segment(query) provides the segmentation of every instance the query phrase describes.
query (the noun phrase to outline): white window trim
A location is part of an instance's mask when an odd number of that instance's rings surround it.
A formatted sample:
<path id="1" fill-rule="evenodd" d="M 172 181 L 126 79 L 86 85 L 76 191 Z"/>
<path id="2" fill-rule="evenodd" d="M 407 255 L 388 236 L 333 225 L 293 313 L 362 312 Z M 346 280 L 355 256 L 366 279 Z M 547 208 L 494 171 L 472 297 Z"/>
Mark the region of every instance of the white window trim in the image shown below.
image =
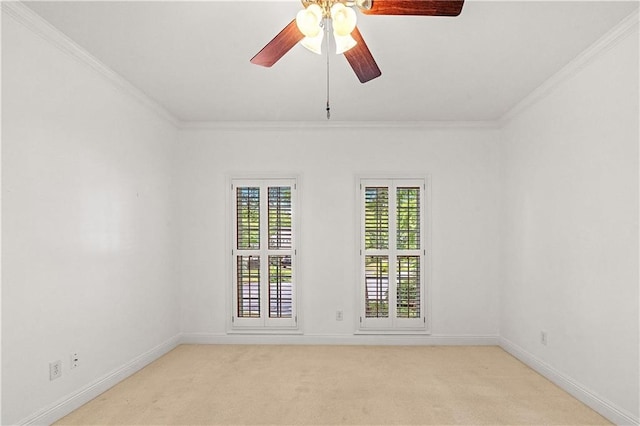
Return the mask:
<path id="1" fill-rule="evenodd" d="M 300 334 L 302 319 L 300 312 L 301 293 L 300 289 L 299 252 L 299 197 L 300 179 L 296 174 L 284 175 L 262 174 L 240 174 L 228 175 L 226 181 L 226 194 L 225 223 L 228 228 L 225 244 L 227 272 L 226 277 L 227 325 L 226 330 L 228 334 Z M 276 321 L 268 317 L 268 304 L 263 296 L 261 303 L 266 314 L 257 320 L 248 318 L 238 318 L 236 310 L 237 304 L 237 298 L 235 286 L 236 263 L 235 240 L 236 235 L 235 222 L 235 211 L 236 207 L 235 188 L 239 183 L 244 186 L 292 185 L 292 208 L 293 212 L 292 229 L 292 247 L 290 251 L 292 259 L 293 304 L 291 321 L 284 320 Z M 261 248 L 260 252 L 269 253 L 264 235 L 261 235 Z M 267 214 L 261 214 L 261 230 L 266 230 Z M 266 268 L 261 257 L 261 276 L 268 281 L 268 274 L 264 274 Z M 261 212 L 265 210 L 267 199 L 261 196 Z M 261 285 L 261 293 L 266 294 L 268 290 L 268 285 Z"/>
<path id="2" fill-rule="evenodd" d="M 431 239 L 431 175 L 399 174 L 369 174 L 356 176 L 355 184 L 356 202 L 355 228 L 356 248 L 356 280 L 358 288 L 356 293 L 359 297 L 356 301 L 355 310 L 358 314 L 355 319 L 355 334 L 368 335 L 374 334 L 409 335 L 431 335 L 432 313 L 431 281 L 432 262 Z M 421 296 L 421 325 L 406 327 L 399 324 L 385 324 L 385 321 L 373 321 L 365 319 L 364 262 L 365 257 L 363 224 L 364 216 L 364 188 L 366 184 L 380 183 L 386 185 L 391 181 L 400 182 L 405 181 L 409 184 L 419 183 L 423 189 L 423 193 L 421 217 L 421 244 L 422 260 L 421 273 L 423 281 L 423 292 Z M 391 221 L 389 225 L 389 232 L 395 232 L 395 221 Z M 395 268 L 390 260 L 389 273 L 390 278 Z M 395 192 L 389 201 L 390 208 L 395 197 Z M 390 306 L 395 294 L 390 294 Z M 396 250 L 389 250 L 390 254 Z"/>

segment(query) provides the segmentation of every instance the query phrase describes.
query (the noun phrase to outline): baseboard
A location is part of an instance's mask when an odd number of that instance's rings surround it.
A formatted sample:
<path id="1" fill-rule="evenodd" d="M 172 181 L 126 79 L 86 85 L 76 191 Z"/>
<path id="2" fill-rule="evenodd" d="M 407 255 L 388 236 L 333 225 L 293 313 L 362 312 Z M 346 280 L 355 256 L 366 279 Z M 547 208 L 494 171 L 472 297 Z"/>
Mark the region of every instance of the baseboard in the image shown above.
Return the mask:
<path id="1" fill-rule="evenodd" d="M 570 377 L 558 371 L 548 364 L 533 355 L 524 349 L 505 338 L 501 337 L 499 344 L 503 349 L 546 378 L 609 420 L 618 425 L 639 425 L 640 419 L 625 410 L 618 407 L 611 402 L 599 396 L 587 388 Z"/>
<path id="2" fill-rule="evenodd" d="M 157 359 L 171 350 L 180 344 L 180 336 L 176 335 L 118 368 L 51 405 L 17 423 L 20 425 L 49 425 L 60 419 L 96 397 Z"/>
<path id="3" fill-rule="evenodd" d="M 265 334 L 250 334 L 238 333 L 234 334 L 220 333 L 183 333 L 180 340 L 180 344 L 279 344 L 330 345 L 468 345 L 472 346 L 487 345 L 499 345 L 499 336 L 495 335 L 365 335 L 343 334 L 295 334 L 287 335 Z"/>

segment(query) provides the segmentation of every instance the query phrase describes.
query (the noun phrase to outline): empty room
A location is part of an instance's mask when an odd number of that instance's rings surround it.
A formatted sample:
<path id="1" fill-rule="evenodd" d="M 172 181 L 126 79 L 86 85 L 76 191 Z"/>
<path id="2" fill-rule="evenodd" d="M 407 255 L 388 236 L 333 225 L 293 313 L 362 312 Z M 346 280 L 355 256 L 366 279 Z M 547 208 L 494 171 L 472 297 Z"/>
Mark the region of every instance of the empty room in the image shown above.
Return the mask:
<path id="1" fill-rule="evenodd" d="M 1 425 L 347 424 L 638 425 L 640 421 L 639 162 L 639 1 L 330 0 L 78 1 L 2 1 L 1 56 Z"/>

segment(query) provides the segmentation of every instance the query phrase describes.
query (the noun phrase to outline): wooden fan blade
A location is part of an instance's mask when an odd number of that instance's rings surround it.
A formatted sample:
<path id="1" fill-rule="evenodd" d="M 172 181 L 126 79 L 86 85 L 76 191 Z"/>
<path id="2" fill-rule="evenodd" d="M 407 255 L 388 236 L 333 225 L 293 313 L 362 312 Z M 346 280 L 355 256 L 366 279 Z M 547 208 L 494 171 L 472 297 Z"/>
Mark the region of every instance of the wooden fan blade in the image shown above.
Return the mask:
<path id="1" fill-rule="evenodd" d="M 365 83 L 380 76 L 381 72 L 363 38 L 357 26 L 351 34 L 351 35 L 357 42 L 356 46 L 345 52 L 344 55 L 354 71 L 361 83 Z"/>
<path id="2" fill-rule="evenodd" d="M 294 19 L 275 37 L 259 52 L 249 61 L 252 63 L 266 67 L 270 67 L 274 64 L 301 40 L 305 37 L 304 36 L 297 26 L 295 19 Z"/>
<path id="3" fill-rule="evenodd" d="M 372 0 L 372 6 L 370 10 L 361 9 L 363 13 L 369 15 L 408 15 L 431 16 L 458 16 L 461 12 L 465 0 Z"/>

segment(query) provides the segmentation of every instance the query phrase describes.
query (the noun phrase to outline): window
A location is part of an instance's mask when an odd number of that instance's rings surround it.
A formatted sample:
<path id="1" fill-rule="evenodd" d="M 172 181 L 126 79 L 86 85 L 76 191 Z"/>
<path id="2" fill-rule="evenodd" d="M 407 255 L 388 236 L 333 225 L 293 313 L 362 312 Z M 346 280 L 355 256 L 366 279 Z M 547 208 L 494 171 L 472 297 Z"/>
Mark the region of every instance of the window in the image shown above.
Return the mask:
<path id="1" fill-rule="evenodd" d="M 426 256 L 425 198 L 426 184 L 424 179 L 361 179 L 360 184 L 360 204 L 361 208 L 360 221 L 360 258 L 361 272 L 360 276 L 361 304 L 360 329 L 365 330 L 426 330 L 426 288 L 425 284 Z"/>
<path id="2" fill-rule="evenodd" d="M 233 179 L 231 184 L 232 194 L 232 230 L 233 310 L 232 323 L 234 328 L 295 328 L 297 323 L 295 272 L 295 200 L 296 186 L 295 179 Z"/>

